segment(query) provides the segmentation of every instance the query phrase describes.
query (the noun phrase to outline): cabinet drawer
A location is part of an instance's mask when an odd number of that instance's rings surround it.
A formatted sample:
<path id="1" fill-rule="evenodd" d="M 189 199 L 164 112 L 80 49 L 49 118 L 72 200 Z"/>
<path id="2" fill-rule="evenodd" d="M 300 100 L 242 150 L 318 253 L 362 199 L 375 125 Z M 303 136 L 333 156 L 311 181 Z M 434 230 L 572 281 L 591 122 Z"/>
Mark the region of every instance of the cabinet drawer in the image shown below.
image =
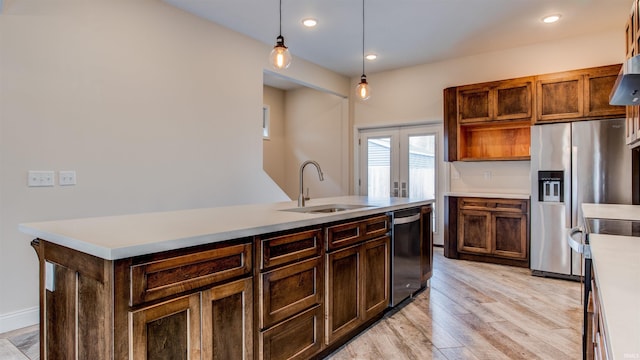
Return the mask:
<path id="1" fill-rule="evenodd" d="M 323 244 L 322 233 L 320 229 L 314 229 L 312 230 L 269 238 L 259 238 L 258 258 L 260 262 L 260 268 L 264 269 L 289 263 L 312 257 L 321 255 Z"/>
<path id="2" fill-rule="evenodd" d="M 260 305 L 259 311 L 260 315 L 260 328 L 264 329 L 317 304 L 321 303 L 323 294 L 322 284 L 323 270 L 322 256 L 266 272 L 261 274 L 259 283 Z"/>
<path id="3" fill-rule="evenodd" d="M 384 235 L 391 230 L 390 217 L 386 215 L 381 215 L 358 221 L 331 226 L 326 229 L 327 235 L 328 249 L 333 250 L 355 244 L 365 240 Z"/>
<path id="4" fill-rule="evenodd" d="M 323 333 L 322 308 L 320 304 L 292 318 L 277 325 L 266 331 L 260 332 L 259 338 L 260 358 L 276 360 L 285 359 L 307 359 L 321 350 Z"/>
<path id="5" fill-rule="evenodd" d="M 478 198 L 460 198 L 460 209 L 486 210 L 493 211 L 499 211 L 523 213 L 527 213 L 528 211 L 527 200 L 509 199 Z"/>
<path id="6" fill-rule="evenodd" d="M 133 306 L 209 285 L 251 273 L 252 267 L 252 243 L 233 245 L 169 258 L 161 260 L 151 261 L 130 266 L 131 280 L 131 294 L 130 305 Z"/>

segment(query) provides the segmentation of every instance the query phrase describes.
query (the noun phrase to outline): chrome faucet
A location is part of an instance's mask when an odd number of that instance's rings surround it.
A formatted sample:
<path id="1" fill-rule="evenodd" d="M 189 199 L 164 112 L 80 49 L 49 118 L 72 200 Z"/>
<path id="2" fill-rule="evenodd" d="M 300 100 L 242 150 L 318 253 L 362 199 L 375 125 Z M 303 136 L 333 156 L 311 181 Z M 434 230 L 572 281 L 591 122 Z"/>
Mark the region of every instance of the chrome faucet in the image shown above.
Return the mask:
<path id="1" fill-rule="evenodd" d="M 319 164 L 315 161 L 311 160 L 307 160 L 300 166 L 299 175 L 299 184 L 300 188 L 298 200 L 298 207 L 304 207 L 306 198 L 304 194 L 303 175 L 305 166 L 309 164 L 313 164 L 317 169 L 320 181 L 324 180 L 323 174 Z"/>

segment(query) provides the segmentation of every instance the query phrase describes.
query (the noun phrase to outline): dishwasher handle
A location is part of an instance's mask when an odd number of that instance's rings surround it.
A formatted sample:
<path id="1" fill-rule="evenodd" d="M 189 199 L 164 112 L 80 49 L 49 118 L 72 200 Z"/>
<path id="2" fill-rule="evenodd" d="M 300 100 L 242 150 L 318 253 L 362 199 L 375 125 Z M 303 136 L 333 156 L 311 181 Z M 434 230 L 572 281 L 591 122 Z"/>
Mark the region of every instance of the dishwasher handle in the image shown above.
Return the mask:
<path id="1" fill-rule="evenodd" d="M 418 213 L 416 214 L 411 216 L 395 218 L 395 216 L 393 220 L 393 225 L 398 225 L 405 224 L 413 222 L 420 220 L 421 215 L 422 214 Z"/>

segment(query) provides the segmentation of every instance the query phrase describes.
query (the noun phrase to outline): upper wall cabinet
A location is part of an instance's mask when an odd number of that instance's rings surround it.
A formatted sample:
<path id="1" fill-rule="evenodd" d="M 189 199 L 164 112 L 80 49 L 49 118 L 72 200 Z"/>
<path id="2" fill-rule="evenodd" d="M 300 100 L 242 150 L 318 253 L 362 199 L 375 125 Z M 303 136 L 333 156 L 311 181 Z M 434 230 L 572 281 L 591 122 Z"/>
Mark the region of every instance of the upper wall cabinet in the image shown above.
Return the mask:
<path id="1" fill-rule="evenodd" d="M 622 65 L 613 65 L 572 71 L 448 88 L 444 90 L 444 123 L 446 152 L 444 161 L 526 160 L 530 160 L 530 126 L 534 124 L 575 121 L 626 116 L 624 107 L 609 105 L 609 95 Z"/>
<path id="2" fill-rule="evenodd" d="M 609 95 L 622 65 L 615 65 L 551 74 L 536 76 L 536 112 L 535 123 L 583 120 L 611 117 L 621 117 L 625 115 L 624 107 L 609 105 Z"/>
<path id="3" fill-rule="evenodd" d="M 629 16 L 625 26 L 626 60 L 637 55 L 640 48 L 640 8 L 637 0 L 633 0 Z M 640 143 L 640 106 L 626 106 L 626 143 L 634 147 L 638 146 Z"/>
<path id="4" fill-rule="evenodd" d="M 522 79 L 510 80 L 481 84 L 462 86 L 457 88 L 458 105 L 458 120 L 461 124 L 477 122 L 495 121 L 521 119 L 530 119 L 532 114 L 532 88 L 533 78 L 524 78 Z"/>

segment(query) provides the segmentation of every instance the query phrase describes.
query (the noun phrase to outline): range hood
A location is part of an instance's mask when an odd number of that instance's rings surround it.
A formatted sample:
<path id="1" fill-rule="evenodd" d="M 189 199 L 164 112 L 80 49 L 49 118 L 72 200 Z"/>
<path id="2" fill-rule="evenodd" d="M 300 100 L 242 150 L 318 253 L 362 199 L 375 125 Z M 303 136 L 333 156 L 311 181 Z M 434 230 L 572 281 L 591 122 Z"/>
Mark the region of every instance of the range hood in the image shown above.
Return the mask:
<path id="1" fill-rule="evenodd" d="M 625 61 L 618 76 L 611 92 L 609 101 L 610 105 L 640 105 L 640 54 Z"/>

